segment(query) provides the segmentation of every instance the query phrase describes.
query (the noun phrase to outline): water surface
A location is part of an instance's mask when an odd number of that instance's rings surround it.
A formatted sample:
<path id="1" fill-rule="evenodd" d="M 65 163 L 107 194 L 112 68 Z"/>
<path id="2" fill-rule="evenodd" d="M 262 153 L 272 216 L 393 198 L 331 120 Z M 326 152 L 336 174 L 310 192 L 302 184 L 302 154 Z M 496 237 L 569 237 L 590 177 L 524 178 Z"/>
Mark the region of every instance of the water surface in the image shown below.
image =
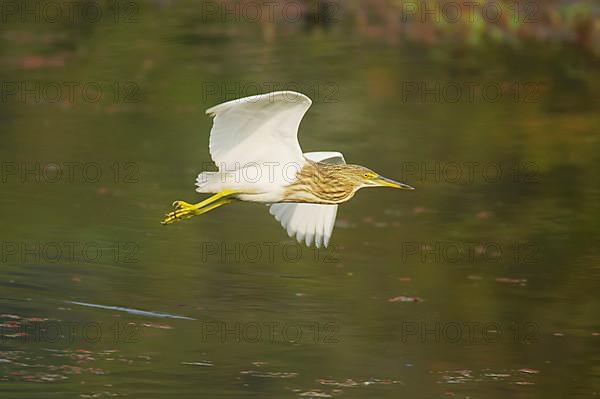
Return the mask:
<path id="1" fill-rule="evenodd" d="M 549 46 L 429 49 L 413 44 L 381 44 L 347 31 L 280 31 L 272 38 L 254 27 L 205 26 L 178 6 L 145 8 L 137 24 L 95 24 L 80 33 L 59 24 L 49 30 L 21 25 L 6 27 L 14 39 L 3 59 L 2 81 L 99 83 L 104 95 L 95 102 L 77 97 L 72 101 L 9 97 L 1 107 L 3 176 L 0 200 L 2 255 L 0 266 L 0 389 L 8 398 L 129 397 L 424 397 L 585 397 L 599 394 L 600 326 L 598 322 L 599 121 L 597 65 L 576 51 Z M 300 140 L 304 150 L 341 150 L 349 162 L 362 164 L 418 188 L 415 192 L 364 190 L 340 209 L 330 249 L 316 251 L 295 245 L 261 204 L 234 204 L 188 222 L 165 227 L 158 222 L 174 199 L 199 200 L 193 189 L 194 176 L 210 163 L 208 138 L 211 122 L 203 110 L 222 101 L 266 91 L 270 87 L 300 90 L 315 102 L 301 125 Z M 451 90 L 473 84 L 502 89 L 502 98 L 491 101 L 479 89 L 454 101 Z"/>

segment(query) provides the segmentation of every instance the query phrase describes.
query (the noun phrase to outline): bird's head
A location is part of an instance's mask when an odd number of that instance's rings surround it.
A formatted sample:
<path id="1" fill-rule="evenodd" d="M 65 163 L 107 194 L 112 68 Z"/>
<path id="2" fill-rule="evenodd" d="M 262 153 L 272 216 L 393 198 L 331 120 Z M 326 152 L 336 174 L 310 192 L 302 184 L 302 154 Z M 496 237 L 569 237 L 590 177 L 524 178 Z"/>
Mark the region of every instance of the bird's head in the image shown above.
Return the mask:
<path id="1" fill-rule="evenodd" d="M 375 172 L 365 167 L 358 165 L 347 165 L 347 170 L 348 176 L 354 183 L 357 189 L 364 187 L 389 187 L 406 190 L 414 190 L 414 188 L 406 184 L 392 180 L 382 176 Z"/>

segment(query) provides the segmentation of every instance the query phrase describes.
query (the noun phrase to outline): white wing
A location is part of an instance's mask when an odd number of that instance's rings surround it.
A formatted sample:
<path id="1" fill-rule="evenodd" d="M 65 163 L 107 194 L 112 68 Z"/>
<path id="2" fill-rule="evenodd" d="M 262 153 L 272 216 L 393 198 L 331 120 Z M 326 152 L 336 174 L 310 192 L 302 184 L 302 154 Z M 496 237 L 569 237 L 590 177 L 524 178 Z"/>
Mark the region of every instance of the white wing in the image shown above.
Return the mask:
<path id="1" fill-rule="evenodd" d="M 299 165 L 303 164 L 302 151 L 298 142 L 297 133 L 300 122 L 306 112 L 312 103 L 308 97 L 302 94 L 290 91 L 278 91 L 239 99 L 223 103 L 206 110 L 207 114 L 214 116 L 214 121 L 210 136 L 210 142 L 209 146 L 212 159 L 220 169 L 236 170 L 250 163 L 276 162 L 282 164 L 295 162 Z"/>
<path id="2" fill-rule="evenodd" d="M 322 246 L 327 247 L 333 231 L 338 205 L 313 204 L 305 203 L 276 203 L 271 205 L 269 211 L 281 224 L 287 231 L 290 238 L 295 236 L 299 243 L 304 241 L 307 246 L 311 246 L 313 241 L 318 249 Z M 313 161 L 341 164 L 345 162 L 343 155 L 338 152 L 312 152 L 304 154 L 305 157 Z"/>

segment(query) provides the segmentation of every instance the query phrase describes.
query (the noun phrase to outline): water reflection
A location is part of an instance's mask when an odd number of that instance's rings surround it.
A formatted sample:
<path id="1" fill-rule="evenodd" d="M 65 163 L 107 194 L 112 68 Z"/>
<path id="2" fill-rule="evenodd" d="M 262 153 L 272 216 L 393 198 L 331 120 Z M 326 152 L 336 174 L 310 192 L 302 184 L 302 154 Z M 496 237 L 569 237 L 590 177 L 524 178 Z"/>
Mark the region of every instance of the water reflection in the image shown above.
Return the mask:
<path id="1" fill-rule="evenodd" d="M 5 25 L 1 73 L 3 82 L 37 82 L 49 92 L 7 94 L 0 111 L 3 128 L 0 212 L 2 216 L 1 244 L 0 381 L 12 397 L 28 397 L 51 389 L 53 397 L 117 395 L 161 397 L 167 394 L 280 397 L 396 396 L 584 396 L 598 391 L 597 350 L 598 215 L 598 73 L 590 51 L 547 44 L 422 46 L 423 39 L 384 45 L 368 20 L 351 34 L 344 23 L 298 35 L 299 27 L 278 23 L 269 26 L 205 23 L 183 3 L 143 6 L 136 24 L 30 25 Z M 210 123 L 203 110 L 222 101 L 267 90 L 269 85 L 306 91 L 315 102 L 299 131 L 305 150 L 340 150 L 348 161 L 369 165 L 418 188 L 411 196 L 385 191 L 362 192 L 341 209 L 329 252 L 304 251 L 293 263 L 280 252 L 256 260 L 242 249 L 249 243 L 295 247 L 262 205 L 238 204 L 166 230 L 159 221 L 170 201 L 192 191 L 195 175 L 210 161 L 207 146 Z M 72 180 L 66 172 L 57 182 L 53 164 L 78 163 Z M 104 94 L 95 102 L 80 91 L 89 83 L 97 83 Z M 226 253 L 208 256 L 205 243 L 214 243 Z M 57 262 L 55 248 L 79 250 Z M 53 82 L 63 89 L 60 101 L 51 102 Z M 64 82 L 79 81 L 72 102 Z M 101 178 L 83 173 L 83 166 L 93 163 Z M 147 317 L 151 311 L 195 320 Z M 584 38 L 594 30 L 581 28 L 582 43 L 596 43 Z M 436 42 L 437 31 L 418 32 Z M 499 87 L 503 97 L 494 100 L 491 89 Z M 119 307 L 143 311 L 120 312 Z"/>

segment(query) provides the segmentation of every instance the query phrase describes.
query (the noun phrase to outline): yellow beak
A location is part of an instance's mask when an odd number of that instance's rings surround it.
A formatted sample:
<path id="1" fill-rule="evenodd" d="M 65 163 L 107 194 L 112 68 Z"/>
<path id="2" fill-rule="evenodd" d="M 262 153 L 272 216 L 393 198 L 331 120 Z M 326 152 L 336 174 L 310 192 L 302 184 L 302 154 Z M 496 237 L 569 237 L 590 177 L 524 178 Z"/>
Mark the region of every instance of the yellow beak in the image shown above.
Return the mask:
<path id="1" fill-rule="evenodd" d="M 389 179 L 382 176 L 379 176 L 373 180 L 377 183 L 377 185 L 385 187 L 389 187 L 406 190 L 414 190 L 414 188 L 413 187 L 406 184 Z"/>

